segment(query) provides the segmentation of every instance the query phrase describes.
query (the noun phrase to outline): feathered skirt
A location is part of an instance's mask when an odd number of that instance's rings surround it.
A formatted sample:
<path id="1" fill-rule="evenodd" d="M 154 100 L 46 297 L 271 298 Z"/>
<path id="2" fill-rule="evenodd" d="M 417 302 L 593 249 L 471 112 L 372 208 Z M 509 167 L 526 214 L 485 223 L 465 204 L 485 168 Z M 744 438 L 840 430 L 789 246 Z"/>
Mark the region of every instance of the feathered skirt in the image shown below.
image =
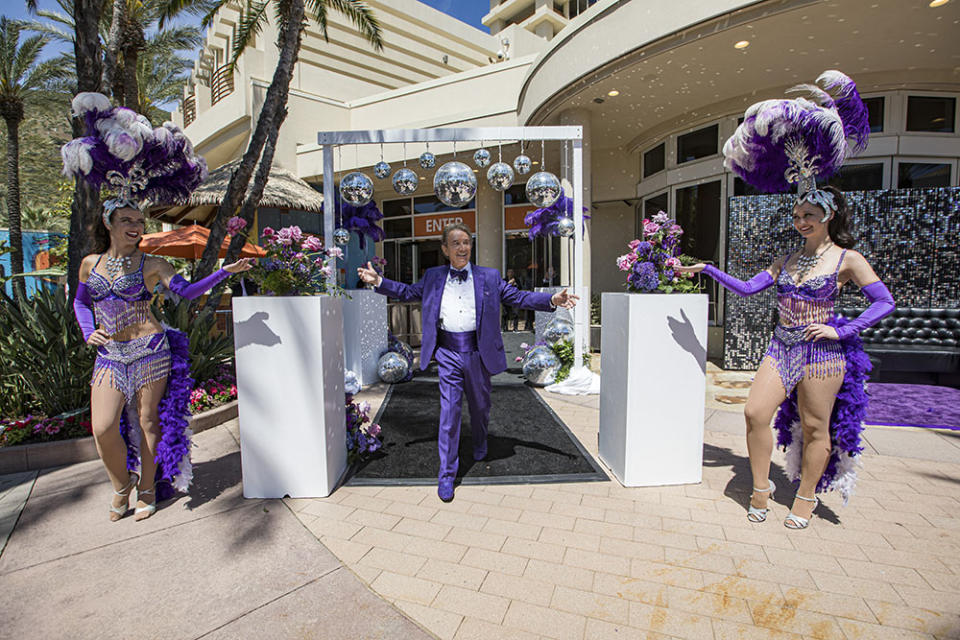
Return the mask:
<path id="1" fill-rule="evenodd" d="M 848 338 L 830 343 L 829 351 L 838 348 L 843 358 L 843 380 L 835 401 L 830 421 L 831 451 L 827 466 L 816 488 L 816 492 L 839 491 L 845 505 L 854 490 L 860 459 L 863 449 L 861 439 L 868 401 L 866 381 L 872 366 L 858 335 L 854 334 Z M 779 408 L 774 423 L 777 434 L 777 445 L 786 451 L 786 472 L 791 481 L 798 481 L 800 477 L 803 439 L 797 403 L 796 381 L 788 388 L 788 396 Z M 840 316 L 827 323 L 836 328 L 844 325 L 849 321 Z M 792 348 L 804 349 L 804 345 L 800 344 Z"/>
<path id="2" fill-rule="evenodd" d="M 127 447 L 127 468 L 132 472 L 140 472 L 140 425 L 136 397 L 137 391 L 145 385 L 167 378 L 166 389 L 158 408 L 161 438 L 157 445 L 156 458 L 156 496 L 158 500 L 169 498 L 177 491 L 186 492 L 192 480 L 192 464 L 190 458 L 189 399 L 194 382 L 190 375 L 189 345 L 187 335 L 165 326 L 164 331 L 128 341 L 113 341 L 99 348 L 94 368 L 91 385 L 106 383 L 124 393 L 125 405 L 120 421 L 120 430 Z"/>

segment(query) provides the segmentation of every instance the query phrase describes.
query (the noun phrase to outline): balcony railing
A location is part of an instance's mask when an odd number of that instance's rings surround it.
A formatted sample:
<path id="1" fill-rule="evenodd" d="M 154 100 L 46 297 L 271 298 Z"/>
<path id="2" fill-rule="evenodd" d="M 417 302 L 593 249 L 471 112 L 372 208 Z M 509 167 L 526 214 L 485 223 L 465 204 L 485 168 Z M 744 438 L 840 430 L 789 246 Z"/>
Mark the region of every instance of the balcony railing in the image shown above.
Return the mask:
<path id="1" fill-rule="evenodd" d="M 233 92 L 234 88 L 233 74 L 228 65 L 223 65 L 213 72 L 211 80 L 211 105 L 215 104 Z"/>
<path id="2" fill-rule="evenodd" d="M 182 105 L 182 110 L 184 127 L 189 126 L 196 118 L 196 103 L 195 96 L 193 95 L 184 98 Z"/>

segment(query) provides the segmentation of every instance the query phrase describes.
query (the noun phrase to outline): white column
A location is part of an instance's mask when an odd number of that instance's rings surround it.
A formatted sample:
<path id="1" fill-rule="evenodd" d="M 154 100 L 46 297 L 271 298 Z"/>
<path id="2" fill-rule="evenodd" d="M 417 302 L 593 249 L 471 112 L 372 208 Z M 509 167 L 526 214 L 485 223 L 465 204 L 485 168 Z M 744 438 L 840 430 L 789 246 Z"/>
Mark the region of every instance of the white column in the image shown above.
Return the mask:
<path id="1" fill-rule="evenodd" d="M 570 242 L 561 241 L 561 277 L 563 282 L 571 282 L 577 289 L 576 294 L 582 296 L 575 315 L 578 322 L 583 322 L 582 330 L 578 325 L 577 335 L 582 335 L 584 349 L 589 347 L 589 318 L 591 283 L 591 252 L 589 224 L 582 225 L 582 207 L 591 208 L 592 161 L 591 156 L 591 117 L 589 111 L 582 109 L 571 109 L 560 113 L 561 126 L 581 126 L 583 133 L 581 145 L 573 144 L 571 175 L 574 183 L 573 193 L 567 194 L 574 199 L 574 216 L 578 231 L 583 228 L 583 234 L 577 233 L 574 237 L 580 239 L 574 242 L 574 254 L 572 262 L 568 254 Z M 571 261 L 575 266 L 575 274 L 564 273 Z M 577 365 L 582 351 L 577 347 Z M 579 179 L 579 188 L 576 188 Z"/>
<path id="2" fill-rule="evenodd" d="M 487 267 L 502 269 L 503 257 L 503 237 L 504 233 L 502 207 L 502 194 L 492 188 L 486 180 L 485 170 L 480 170 L 478 174 L 478 187 L 476 197 L 477 242 L 476 253 L 476 264 Z"/>

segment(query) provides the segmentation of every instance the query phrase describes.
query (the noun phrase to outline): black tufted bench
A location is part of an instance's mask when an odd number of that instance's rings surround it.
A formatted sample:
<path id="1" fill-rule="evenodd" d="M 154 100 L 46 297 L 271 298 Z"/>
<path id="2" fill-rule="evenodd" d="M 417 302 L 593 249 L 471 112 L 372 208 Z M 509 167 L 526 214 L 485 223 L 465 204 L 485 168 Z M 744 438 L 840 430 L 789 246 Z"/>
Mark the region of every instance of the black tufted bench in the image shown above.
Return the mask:
<path id="1" fill-rule="evenodd" d="M 898 308 L 877 325 L 860 332 L 864 347 L 874 364 L 871 380 L 893 382 L 909 382 L 960 387 L 960 309 Z M 858 308 L 841 308 L 837 311 L 845 317 L 852 319 L 863 311 Z"/>

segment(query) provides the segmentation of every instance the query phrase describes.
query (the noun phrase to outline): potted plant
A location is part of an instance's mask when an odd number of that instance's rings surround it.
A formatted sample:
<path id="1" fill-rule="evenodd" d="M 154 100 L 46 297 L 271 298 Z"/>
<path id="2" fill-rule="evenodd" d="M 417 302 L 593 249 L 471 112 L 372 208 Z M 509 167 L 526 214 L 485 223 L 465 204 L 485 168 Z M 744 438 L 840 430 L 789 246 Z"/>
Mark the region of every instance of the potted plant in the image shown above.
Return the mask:
<path id="1" fill-rule="evenodd" d="M 625 486 L 695 483 L 701 480 L 707 331 L 707 298 L 696 280 L 677 273 L 674 267 L 695 262 L 680 252 L 683 229 L 661 211 L 651 219 L 644 220 L 642 238 L 629 242 L 630 252 L 616 259 L 619 268 L 626 273 L 626 293 L 602 293 L 603 328 L 601 339 L 603 382 L 601 386 L 599 440 L 599 455 Z"/>
<path id="2" fill-rule="evenodd" d="M 233 298 L 233 315 L 244 496 L 261 498 L 329 496 L 347 466 L 344 391 L 343 306 L 342 290 L 328 279 L 341 252 L 339 248 L 325 248 L 321 239 L 292 226 L 275 231 L 264 227 L 261 234 L 267 254 L 248 274 L 258 285 L 259 295 Z M 242 231 L 243 225 L 233 220 L 227 225 L 231 235 Z"/>

